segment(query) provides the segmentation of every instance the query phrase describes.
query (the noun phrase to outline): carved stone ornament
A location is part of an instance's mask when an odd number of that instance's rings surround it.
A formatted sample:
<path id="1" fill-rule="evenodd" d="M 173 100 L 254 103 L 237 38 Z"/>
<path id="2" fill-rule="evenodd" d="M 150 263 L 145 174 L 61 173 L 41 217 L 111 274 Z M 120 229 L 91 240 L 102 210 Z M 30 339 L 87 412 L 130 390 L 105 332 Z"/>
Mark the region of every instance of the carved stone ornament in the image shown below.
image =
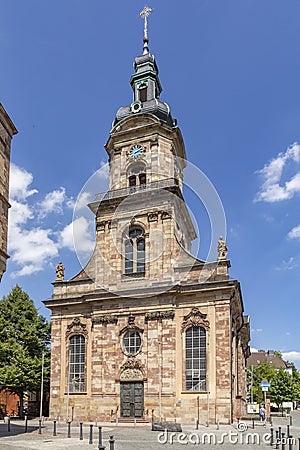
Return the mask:
<path id="1" fill-rule="evenodd" d="M 149 213 L 148 216 L 148 222 L 157 222 L 158 220 L 158 213 L 156 212 L 152 212 L 154 213 Z"/>
<path id="2" fill-rule="evenodd" d="M 115 324 L 118 322 L 118 318 L 117 316 L 109 315 L 100 315 L 102 316 L 97 316 L 92 319 L 92 324 L 105 324 L 103 325 L 111 324 Z"/>
<path id="3" fill-rule="evenodd" d="M 141 363 L 134 358 L 133 357 L 129 357 L 127 361 L 121 366 L 120 375 L 120 381 L 141 381 L 145 379 L 142 366 Z"/>
<path id="4" fill-rule="evenodd" d="M 184 320 L 181 326 L 181 332 L 182 332 L 186 331 L 189 327 L 193 326 L 198 327 L 204 327 L 205 329 L 209 329 L 209 321 L 205 319 L 207 315 L 202 313 L 197 307 L 194 307 L 188 315 L 184 316 Z"/>
<path id="5" fill-rule="evenodd" d="M 164 319 L 171 319 L 173 320 L 175 315 L 175 311 L 174 310 L 170 310 L 168 311 L 157 311 L 146 313 L 145 317 L 145 321 L 147 322 L 153 320 L 157 320 L 161 322 Z"/>
<path id="6" fill-rule="evenodd" d="M 164 211 L 161 213 L 161 220 L 166 220 L 171 218 L 171 216 L 168 212 Z"/>
<path id="7" fill-rule="evenodd" d="M 71 324 L 67 325 L 66 337 L 67 337 L 71 334 L 82 334 L 86 336 L 88 333 L 87 329 L 86 328 L 86 324 L 82 323 L 79 318 L 74 318 L 74 319 Z"/>
<path id="8" fill-rule="evenodd" d="M 114 219 L 110 221 L 109 220 L 108 225 L 109 229 L 116 228 L 117 228 L 118 224 L 118 220 L 116 219 Z"/>
<path id="9" fill-rule="evenodd" d="M 104 221 L 97 223 L 97 231 L 105 231 L 105 228 L 106 222 Z"/>
<path id="10" fill-rule="evenodd" d="M 144 331 L 144 330 L 138 327 L 135 323 L 135 315 L 134 317 L 131 313 L 128 317 L 128 323 L 125 327 L 120 330 L 119 334 L 120 336 L 128 331 L 138 331 L 139 333 L 143 333 Z"/>

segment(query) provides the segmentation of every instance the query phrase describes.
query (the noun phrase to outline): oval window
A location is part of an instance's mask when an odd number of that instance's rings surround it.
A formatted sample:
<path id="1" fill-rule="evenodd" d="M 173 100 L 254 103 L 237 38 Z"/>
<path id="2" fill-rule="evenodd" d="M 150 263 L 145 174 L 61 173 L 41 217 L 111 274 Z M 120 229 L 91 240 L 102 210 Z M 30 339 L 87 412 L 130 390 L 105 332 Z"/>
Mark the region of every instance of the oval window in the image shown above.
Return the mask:
<path id="1" fill-rule="evenodd" d="M 127 331 L 123 339 L 123 346 L 126 353 L 131 354 L 135 354 L 140 350 L 141 344 L 141 338 L 139 332 L 135 331 Z"/>

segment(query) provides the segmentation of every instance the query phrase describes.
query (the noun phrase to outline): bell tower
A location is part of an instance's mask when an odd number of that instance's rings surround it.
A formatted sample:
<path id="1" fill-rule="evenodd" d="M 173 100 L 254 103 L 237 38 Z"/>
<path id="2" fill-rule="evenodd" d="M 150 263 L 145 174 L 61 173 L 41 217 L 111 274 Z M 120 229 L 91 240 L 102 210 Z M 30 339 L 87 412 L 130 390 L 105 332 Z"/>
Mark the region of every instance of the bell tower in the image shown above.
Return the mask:
<path id="1" fill-rule="evenodd" d="M 135 72 L 132 76 L 130 82 L 133 92 L 133 100 L 131 104 L 120 108 L 117 112 L 110 135 L 105 147 L 109 157 L 110 174 L 109 179 L 109 191 L 98 195 L 95 201 L 89 205 L 96 217 L 96 239 L 97 267 L 96 276 L 99 284 L 106 289 L 122 289 L 124 281 L 128 284 L 129 278 L 141 278 L 149 287 L 152 282 L 164 279 L 174 280 L 173 265 L 181 254 L 190 251 L 192 242 L 196 234 L 185 203 L 183 199 L 182 188 L 183 170 L 186 164 L 186 155 L 182 135 L 176 120 L 172 117 L 169 105 L 159 99 L 162 89 L 158 74 L 158 67 L 154 56 L 150 54 L 148 46 L 147 17 L 150 9 L 145 7 L 141 14 L 145 18 L 143 54 L 135 58 L 134 66 Z"/>

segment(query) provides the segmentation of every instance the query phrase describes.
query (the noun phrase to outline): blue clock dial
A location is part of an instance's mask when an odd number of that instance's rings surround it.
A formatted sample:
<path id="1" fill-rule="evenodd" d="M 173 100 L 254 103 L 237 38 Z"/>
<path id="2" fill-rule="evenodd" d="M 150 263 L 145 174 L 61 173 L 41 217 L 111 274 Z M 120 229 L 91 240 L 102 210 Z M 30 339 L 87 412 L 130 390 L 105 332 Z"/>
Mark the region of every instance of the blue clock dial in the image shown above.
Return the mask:
<path id="1" fill-rule="evenodd" d="M 131 152 L 132 156 L 136 156 L 140 155 L 142 148 L 141 146 L 137 145 L 135 145 L 135 146 L 131 148 Z"/>

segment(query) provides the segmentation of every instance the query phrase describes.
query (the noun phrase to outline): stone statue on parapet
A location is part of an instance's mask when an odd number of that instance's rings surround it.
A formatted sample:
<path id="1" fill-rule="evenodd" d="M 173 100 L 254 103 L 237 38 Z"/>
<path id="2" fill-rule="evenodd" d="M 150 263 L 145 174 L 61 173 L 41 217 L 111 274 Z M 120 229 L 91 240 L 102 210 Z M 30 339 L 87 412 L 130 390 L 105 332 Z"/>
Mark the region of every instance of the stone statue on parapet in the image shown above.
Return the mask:
<path id="1" fill-rule="evenodd" d="M 228 251 L 228 247 L 226 243 L 223 239 L 221 235 L 218 242 L 217 252 L 218 250 L 218 260 L 226 260 Z"/>
<path id="2" fill-rule="evenodd" d="M 59 262 L 56 268 L 56 275 L 57 273 L 56 281 L 64 281 L 64 271 L 65 269 L 62 263 L 63 262 Z"/>

